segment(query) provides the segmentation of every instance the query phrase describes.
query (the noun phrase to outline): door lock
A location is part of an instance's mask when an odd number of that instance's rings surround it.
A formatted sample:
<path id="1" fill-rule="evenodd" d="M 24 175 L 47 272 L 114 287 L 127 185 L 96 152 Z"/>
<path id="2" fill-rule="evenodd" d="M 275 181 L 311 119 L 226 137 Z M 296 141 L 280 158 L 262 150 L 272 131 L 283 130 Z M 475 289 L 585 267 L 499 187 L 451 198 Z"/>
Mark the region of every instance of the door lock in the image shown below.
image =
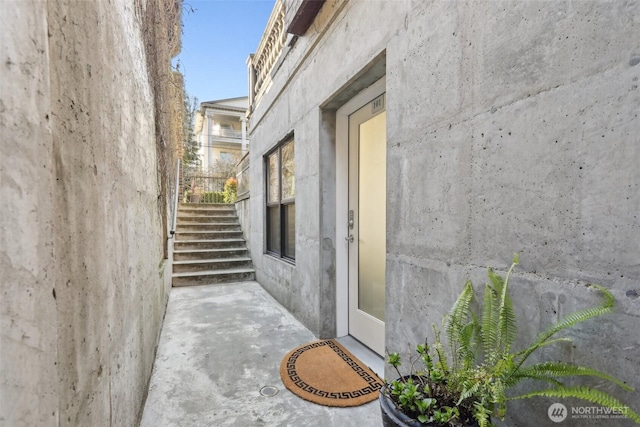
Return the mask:
<path id="1" fill-rule="evenodd" d="M 349 237 L 345 237 L 345 240 L 349 242 L 349 243 L 353 243 L 354 241 L 354 236 L 352 235 L 347 236 Z"/>

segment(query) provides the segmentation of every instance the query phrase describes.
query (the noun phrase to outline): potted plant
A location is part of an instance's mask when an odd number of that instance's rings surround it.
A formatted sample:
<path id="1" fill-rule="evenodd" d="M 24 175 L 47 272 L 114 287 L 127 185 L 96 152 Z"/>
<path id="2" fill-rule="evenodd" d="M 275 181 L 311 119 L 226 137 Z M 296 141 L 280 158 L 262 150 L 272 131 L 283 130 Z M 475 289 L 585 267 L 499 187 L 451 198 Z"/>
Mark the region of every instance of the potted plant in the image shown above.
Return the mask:
<path id="1" fill-rule="evenodd" d="M 387 382 L 380 392 L 380 402 L 384 426 L 493 426 L 491 419 L 505 419 L 508 400 L 530 398 L 536 396 L 582 399 L 615 410 L 625 408 L 622 414 L 640 424 L 640 416 L 614 397 L 600 390 L 584 386 L 569 386 L 560 382 L 563 377 L 590 376 L 609 381 L 628 391 L 634 390 L 614 377 L 590 368 L 557 361 L 526 363 L 531 355 L 542 347 L 561 341 L 571 341 L 567 338 L 554 338 L 559 332 L 592 318 L 611 312 L 615 303 L 610 291 L 600 286 L 591 285 L 603 294 L 604 301 L 600 306 L 584 309 L 569 315 L 539 334 L 533 343 L 521 351 L 511 349 L 517 335 L 516 322 L 508 287 L 512 271 L 519 261 L 517 254 L 504 279 L 491 269 L 487 270 L 490 282 L 485 287 L 481 310 L 473 310 L 474 289 L 468 279 L 462 292 L 443 321 L 447 350 L 440 340 L 440 332 L 434 324 L 435 340 L 433 344 L 418 345 L 409 355 L 409 373 L 403 376 L 400 371 L 401 359 L 399 353 L 388 353 L 387 361 L 396 371 L 398 378 Z M 525 380 L 541 381 L 546 387 L 516 396 L 507 396 L 507 390 Z"/>
<path id="2" fill-rule="evenodd" d="M 202 197 L 202 191 L 200 187 L 196 186 L 191 188 L 193 188 L 193 189 L 189 196 L 189 202 L 192 203 L 201 203 Z"/>

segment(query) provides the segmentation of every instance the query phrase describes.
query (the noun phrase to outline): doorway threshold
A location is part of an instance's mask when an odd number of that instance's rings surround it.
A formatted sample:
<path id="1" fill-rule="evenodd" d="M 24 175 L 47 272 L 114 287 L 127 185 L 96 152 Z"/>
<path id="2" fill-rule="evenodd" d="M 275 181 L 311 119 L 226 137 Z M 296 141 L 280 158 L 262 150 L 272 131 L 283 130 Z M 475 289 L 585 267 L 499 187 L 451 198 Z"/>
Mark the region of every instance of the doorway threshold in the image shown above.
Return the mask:
<path id="1" fill-rule="evenodd" d="M 372 370 L 382 379 L 384 379 L 384 358 L 367 347 L 350 335 L 337 338 L 336 339 L 339 343 L 355 356 L 364 364 Z"/>

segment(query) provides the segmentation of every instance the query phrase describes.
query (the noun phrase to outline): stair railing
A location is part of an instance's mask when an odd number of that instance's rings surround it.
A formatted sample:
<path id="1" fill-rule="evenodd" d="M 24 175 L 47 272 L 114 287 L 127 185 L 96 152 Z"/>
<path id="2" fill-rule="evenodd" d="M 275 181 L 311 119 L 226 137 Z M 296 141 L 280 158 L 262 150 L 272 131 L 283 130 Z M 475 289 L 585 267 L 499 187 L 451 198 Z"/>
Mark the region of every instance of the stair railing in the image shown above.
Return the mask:
<path id="1" fill-rule="evenodd" d="M 183 201 L 190 203 L 203 204 L 224 203 L 224 198 L 225 184 L 231 175 L 225 174 L 221 174 L 212 168 L 204 169 L 198 166 L 183 165 L 182 169 Z"/>
<path id="2" fill-rule="evenodd" d="M 174 190 L 174 200 L 173 215 L 172 228 L 170 232 L 170 237 L 168 238 L 173 238 L 175 235 L 177 227 L 177 217 L 178 205 L 180 194 L 180 186 L 179 182 L 181 165 L 181 161 L 179 158 L 177 161 L 176 174 L 176 178 Z"/>

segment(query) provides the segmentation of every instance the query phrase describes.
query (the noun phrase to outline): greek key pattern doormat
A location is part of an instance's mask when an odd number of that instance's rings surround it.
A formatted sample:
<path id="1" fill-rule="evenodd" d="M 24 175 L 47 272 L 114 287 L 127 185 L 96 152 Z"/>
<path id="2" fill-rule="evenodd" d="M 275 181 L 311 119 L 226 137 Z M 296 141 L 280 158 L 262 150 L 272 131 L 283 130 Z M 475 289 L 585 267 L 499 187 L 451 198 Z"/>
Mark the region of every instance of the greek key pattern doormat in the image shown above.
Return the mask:
<path id="1" fill-rule="evenodd" d="M 383 384 L 376 374 L 366 366 L 335 340 L 322 340 L 309 343 L 291 350 L 281 361 L 280 372 L 284 385 L 295 394 L 304 399 L 322 405 L 343 407 L 360 405 L 377 399 L 379 390 Z"/>

